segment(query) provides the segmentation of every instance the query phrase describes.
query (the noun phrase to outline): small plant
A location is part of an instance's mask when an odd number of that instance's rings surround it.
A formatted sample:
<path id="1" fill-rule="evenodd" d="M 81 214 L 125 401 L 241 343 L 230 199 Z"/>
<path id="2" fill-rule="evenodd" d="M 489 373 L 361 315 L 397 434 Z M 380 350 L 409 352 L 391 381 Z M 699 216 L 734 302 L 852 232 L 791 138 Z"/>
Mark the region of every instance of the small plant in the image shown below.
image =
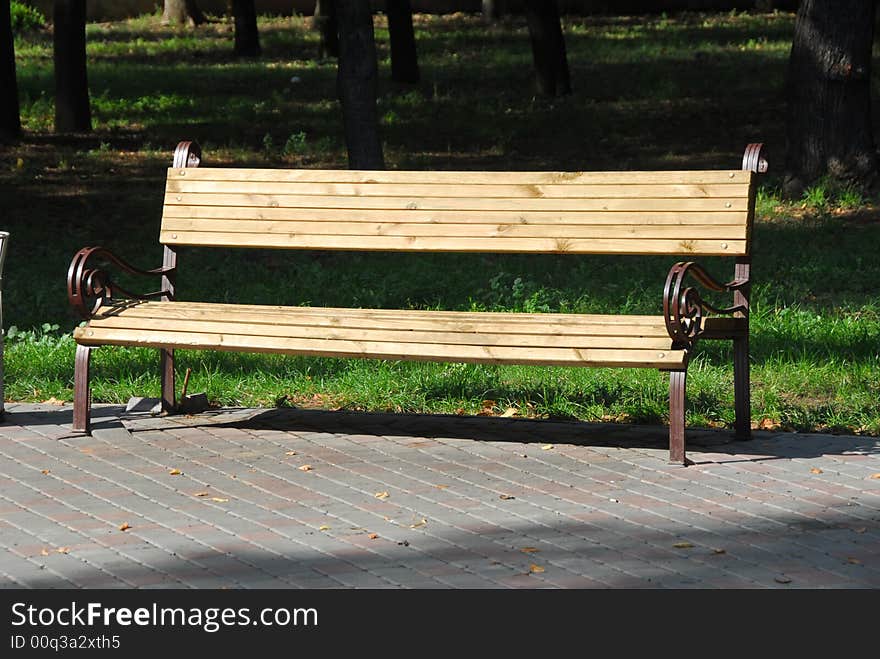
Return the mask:
<path id="1" fill-rule="evenodd" d="M 19 35 L 25 32 L 35 31 L 44 28 L 46 24 L 46 17 L 36 8 L 13 0 L 10 4 L 10 15 L 12 31 L 14 35 Z"/>
<path id="2" fill-rule="evenodd" d="M 270 133 L 266 133 L 262 139 L 262 145 L 264 153 L 267 157 L 270 155 L 273 149 L 274 142 L 272 137 Z"/>
<path id="3" fill-rule="evenodd" d="M 303 130 L 295 133 L 291 133 L 286 141 L 282 151 L 283 155 L 288 156 L 294 155 L 298 153 L 303 153 L 306 149 L 306 134 Z"/>
<path id="4" fill-rule="evenodd" d="M 802 201 L 805 207 L 816 210 L 824 209 L 828 203 L 828 194 L 827 187 L 822 183 L 819 183 L 806 189 L 803 195 Z"/>
<path id="5" fill-rule="evenodd" d="M 848 184 L 840 188 L 836 196 L 836 202 L 838 207 L 845 210 L 853 210 L 862 206 L 865 204 L 865 198 L 860 189 L 856 185 Z"/>

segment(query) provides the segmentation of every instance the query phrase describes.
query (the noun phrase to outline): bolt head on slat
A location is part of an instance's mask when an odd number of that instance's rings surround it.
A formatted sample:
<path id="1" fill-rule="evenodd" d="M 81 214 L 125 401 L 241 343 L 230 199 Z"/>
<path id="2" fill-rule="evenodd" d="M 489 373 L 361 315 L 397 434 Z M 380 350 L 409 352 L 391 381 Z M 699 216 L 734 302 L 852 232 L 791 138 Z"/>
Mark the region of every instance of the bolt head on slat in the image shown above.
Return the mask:
<path id="1" fill-rule="evenodd" d="M 731 208 L 732 206 L 731 202 L 726 202 L 725 205 L 726 208 Z"/>
<path id="2" fill-rule="evenodd" d="M 726 250 L 728 248 L 728 244 L 726 243 L 722 243 L 721 246 L 721 248 Z"/>
<path id="3" fill-rule="evenodd" d="M 186 172 L 186 170 L 185 169 L 181 169 L 179 172 L 180 177 L 181 176 L 185 176 Z"/>

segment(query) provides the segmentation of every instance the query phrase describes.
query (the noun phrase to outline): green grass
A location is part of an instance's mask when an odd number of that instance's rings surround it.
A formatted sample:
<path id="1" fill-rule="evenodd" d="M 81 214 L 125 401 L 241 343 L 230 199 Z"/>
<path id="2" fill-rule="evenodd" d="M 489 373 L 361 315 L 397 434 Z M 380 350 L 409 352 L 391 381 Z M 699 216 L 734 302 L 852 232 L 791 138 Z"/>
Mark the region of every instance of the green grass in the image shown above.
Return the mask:
<path id="1" fill-rule="evenodd" d="M 769 144 L 771 172 L 759 190 L 755 232 L 752 350 L 753 421 L 770 427 L 880 433 L 880 260 L 875 256 L 880 237 L 876 193 L 821 180 L 796 202 L 782 201 L 778 191 L 784 144 L 783 78 L 793 27 L 792 15 L 779 13 L 571 19 L 565 26 L 575 94 L 559 100 L 534 99 L 530 49 L 524 24 L 516 19 L 486 30 L 476 16 L 416 16 L 422 83 L 411 89 L 390 84 L 387 33 L 379 20 L 381 128 L 389 167 L 425 169 L 663 169 L 737 166 L 744 144 L 759 139 Z M 84 136 L 52 136 L 51 38 L 45 33 L 28 33 L 16 41 L 25 141 L 0 151 L 0 207 L 12 240 L 4 284 L 4 320 L 22 330 L 7 337 L 6 394 L 11 400 L 71 400 L 74 345 L 69 333 L 77 322 L 67 310 L 64 279 L 69 258 L 83 244 L 104 244 L 144 267 L 157 266 L 161 252 L 157 240 L 165 169 L 175 142 L 192 137 L 203 145 L 208 162 L 249 166 L 344 167 L 346 161 L 332 62 L 314 61 L 318 41 L 302 17 L 263 19 L 260 24 L 265 57 L 252 62 L 231 58 L 231 25 L 219 21 L 196 31 L 159 27 L 155 16 L 88 27 L 88 46 L 95 133 Z M 191 250 L 181 251 L 180 299 L 314 305 L 543 312 L 658 313 L 664 275 L 674 259 L 659 257 L 440 255 Z M 222 353 L 180 352 L 179 368 L 193 368 L 191 391 L 206 390 L 213 401 L 226 405 L 291 405 L 456 413 L 516 407 L 522 415 L 662 423 L 667 413 L 665 381 L 656 371 L 484 366 L 299 358 Z M 689 424 L 726 427 L 734 421 L 730 345 L 704 341 L 689 371 Z M 133 395 L 159 395 L 156 351 L 106 348 L 94 355 L 94 400 L 120 402 Z M 733 272 L 730 259 L 710 259 L 710 270 L 721 279 Z"/>

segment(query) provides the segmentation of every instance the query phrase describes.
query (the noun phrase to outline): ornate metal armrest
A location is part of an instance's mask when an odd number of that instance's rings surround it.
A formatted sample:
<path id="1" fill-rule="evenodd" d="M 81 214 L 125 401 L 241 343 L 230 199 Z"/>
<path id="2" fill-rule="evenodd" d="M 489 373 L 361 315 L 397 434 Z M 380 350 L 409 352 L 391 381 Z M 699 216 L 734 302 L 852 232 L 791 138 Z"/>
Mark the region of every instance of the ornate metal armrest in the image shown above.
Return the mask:
<path id="1" fill-rule="evenodd" d="M 664 316 L 667 329 L 675 347 L 682 348 L 693 346 L 703 329 L 703 317 L 708 313 L 729 315 L 741 312 L 746 314 L 748 310 L 745 305 L 736 305 L 728 307 L 717 307 L 705 301 L 697 288 L 685 285 L 685 279 L 689 274 L 703 287 L 712 291 L 728 293 L 744 289 L 749 285 L 749 279 L 738 279 L 723 284 L 711 277 L 699 264 L 692 262 L 679 262 L 672 267 L 666 281 L 664 295 Z"/>
<path id="2" fill-rule="evenodd" d="M 166 290 L 160 290 L 143 294 L 132 293 L 114 282 L 109 272 L 96 266 L 100 264 L 111 264 L 127 274 L 152 276 L 173 275 L 175 268 L 162 267 L 150 270 L 143 270 L 133 266 L 103 247 L 95 246 L 81 249 L 73 258 L 68 271 L 67 284 L 69 302 L 76 312 L 84 319 L 88 319 L 95 315 L 104 303 L 114 298 L 114 294 L 118 294 L 121 298 L 143 300 L 164 297 L 173 298 L 173 292 Z"/>

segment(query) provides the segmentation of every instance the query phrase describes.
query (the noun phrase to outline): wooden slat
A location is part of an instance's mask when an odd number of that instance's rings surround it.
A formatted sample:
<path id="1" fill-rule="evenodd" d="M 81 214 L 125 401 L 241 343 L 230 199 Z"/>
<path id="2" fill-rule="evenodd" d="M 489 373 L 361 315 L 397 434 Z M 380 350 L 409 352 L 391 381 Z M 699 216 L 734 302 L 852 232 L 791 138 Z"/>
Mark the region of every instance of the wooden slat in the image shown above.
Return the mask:
<path id="1" fill-rule="evenodd" d="M 471 184 L 463 182 L 451 184 L 357 183 L 274 183 L 270 182 L 178 180 L 168 179 L 165 191 L 170 194 L 185 193 L 296 195 L 375 197 L 456 198 L 560 198 L 607 199 L 642 199 L 747 198 L 749 191 L 748 184 L 728 185 L 691 185 L 677 184 L 655 185 L 585 185 L 572 183 L 558 184 Z"/>
<path id="2" fill-rule="evenodd" d="M 453 237 L 347 236 L 295 235 L 282 233 L 176 232 L 164 230 L 160 232 L 160 242 L 168 245 L 339 250 L 468 252 L 517 253 L 537 252 L 542 253 L 602 254 L 609 253 L 686 255 L 693 254 L 728 256 L 745 254 L 746 241 L 699 239 L 694 240 L 632 239 L 475 238 Z"/>
<path id="3" fill-rule="evenodd" d="M 484 197 L 422 197 L 402 196 L 398 197 L 375 197 L 374 205 L 380 208 L 407 210 L 425 209 L 436 210 L 558 210 L 624 212 L 644 211 L 653 213 L 658 211 L 697 212 L 736 211 L 747 212 L 749 206 L 747 197 L 699 199 L 575 199 L 568 197 L 520 197 L 500 197 L 496 199 Z M 313 195 L 313 199 L 306 199 L 307 195 L 260 194 L 255 192 L 250 194 L 235 194 L 173 193 L 165 196 L 165 202 L 170 205 L 178 204 L 186 206 L 245 206 L 271 208 L 308 208 L 312 204 L 320 206 L 327 201 L 325 197 Z M 367 207 L 369 197 L 356 198 L 334 195 L 333 204 L 346 204 L 350 207 L 358 208 Z M 335 198 L 348 200 L 336 202 Z"/>
<path id="4" fill-rule="evenodd" d="M 85 345 L 136 345 L 167 348 L 206 349 L 312 355 L 317 356 L 415 360 L 422 361 L 457 361 L 473 363 L 560 365 L 576 366 L 619 366 L 665 368 L 682 367 L 686 358 L 686 352 L 678 350 L 664 350 L 548 348 L 457 345 L 269 337 L 212 333 L 195 333 L 152 330 L 128 330 L 82 327 L 75 330 L 74 335 L 78 343 Z"/>
<path id="5" fill-rule="evenodd" d="M 389 222 L 367 223 L 277 221 L 167 218 L 161 227 L 167 232 L 244 233 L 280 234 L 289 236 L 300 235 L 395 236 L 501 238 L 603 238 L 607 239 L 624 238 L 650 239 L 671 238 L 742 240 L 746 239 L 746 227 L 725 225 L 680 227 L 663 225 L 611 225 L 593 226 L 522 224 L 483 224 L 395 223 Z"/>
<path id="6" fill-rule="evenodd" d="M 666 226 L 721 225 L 745 226 L 748 216 L 744 211 L 688 212 L 669 211 L 663 212 L 639 211 L 630 212 L 578 211 L 445 210 L 358 208 L 297 208 L 234 206 L 190 206 L 168 203 L 163 208 L 163 221 L 175 218 L 193 219 L 315 221 L 355 223 L 367 222 L 444 223 L 459 224 L 512 223 L 552 225 L 563 224 L 598 226 L 622 224 L 627 225 L 662 225 Z M 347 198 L 338 198 L 342 204 Z"/>
<path id="7" fill-rule="evenodd" d="M 278 208 L 326 207 L 331 208 L 385 208 L 391 210 L 440 210 L 569 211 L 644 212 L 728 212 L 739 211 L 746 215 L 749 206 L 747 197 L 717 198 L 655 199 L 651 198 L 619 199 L 586 199 L 562 197 L 526 198 L 490 198 L 389 196 L 379 197 L 348 197 L 340 195 L 319 196 L 249 193 L 230 194 L 220 193 L 170 193 L 165 196 L 165 205 L 204 206 L 236 206 Z"/>
<path id="8" fill-rule="evenodd" d="M 668 336 L 662 316 L 587 314 L 533 314 L 510 312 L 472 312 L 448 311 L 305 307 L 295 307 L 195 302 L 139 302 L 105 308 L 99 318 L 126 315 L 147 320 L 159 318 L 212 321 L 220 318 L 229 323 L 256 323 L 358 328 L 415 329 L 445 331 L 536 334 Z"/>
<path id="9" fill-rule="evenodd" d="M 487 313 L 408 312 L 395 314 L 388 310 L 339 310 L 304 307 L 292 307 L 275 310 L 259 307 L 255 310 L 230 304 L 197 305 L 189 303 L 145 303 L 117 310 L 110 309 L 91 322 L 98 324 L 120 317 L 136 319 L 128 322 L 149 323 L 158 319 L 214 322 L 219 319 L 229 324 L 257 324 L 335 328 L 409 330 L 473 333 L 591 336 L 628 336 L 669 338 L 661 316 L 619 316 L 619 322 L 609 322 L 598 316 L 596 320 L 568 322 L 558 314 L 542 314 L 546 319 L 534 320 L 523 314 L 524 318 L 515 317 L 495 318 L 507 314 Z"/>
<path id="10" fill-rule="evenodd" d="M 536 349 L 551 348 L 619 348 L 663 351 L 671 348 L 671 338 L 665 337 L 560 335 L 552 334 L 525 334 L 403 329 L 390 329 L 380 326 L 365 328 L 326 327 L 310 325 L 270 324 L 260 323 L 229 323 L 218 317 L 212 320 L 185 320 L 165 318 L 146 319 L 130 315 L 104 318 L 91 324 L 92 329 L 108 330 L 167 331 L 203 334 L 232 334 L 256 337 L 271 337 L 380 342 L 485 346 L 508 346 L 531 347 Z"/>
<path id="11" fill-rule="evenodd" d="M 444 183 L 494 184 L 501 183 L 528 184 L 550 184 L 564 182 L 587 184 L 636 185 L 655 184 L 720 184 L 750 182 L 754 175 L 751 171 L 736 170 L 564 172 L 450 171 L 405 171 L 385 170 L 381 171 L 296 169 L 260 169 L 199 167 L 195 169 L 168 168 L 168 179 L 176 180 L 344 183 L 402 183 L 421 184 Z"/>

